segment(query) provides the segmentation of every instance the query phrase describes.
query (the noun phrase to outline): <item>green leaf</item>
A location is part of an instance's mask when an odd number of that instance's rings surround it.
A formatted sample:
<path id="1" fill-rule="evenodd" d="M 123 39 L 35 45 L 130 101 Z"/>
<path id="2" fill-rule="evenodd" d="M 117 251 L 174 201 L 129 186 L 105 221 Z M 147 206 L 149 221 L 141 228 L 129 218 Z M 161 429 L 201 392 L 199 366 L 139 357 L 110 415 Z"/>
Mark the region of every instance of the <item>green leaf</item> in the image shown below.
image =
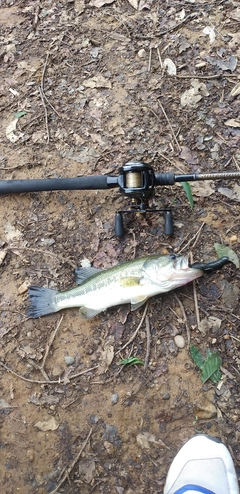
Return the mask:
<path id="1" fill-rule="evenodd" d="M 205 359 L 204 364 L 202 369 L 201 378 L 202 382 L 205 383 L 208 379 L 212 377 L 215 372 L 218 371 L 221 365 L 221 359 L 218 353 L 219 352 L 215 352 L 210 355 Z M 215 375 L 214 380 L 216 377 Z"/>
<path id="2" fill-rule="evenodd" d="M 144 362 L 137 357 L 136 357 L 132 356 L 134 357 L 130 357 L 126 359 L 121 360 L 118 364 L 119 365 L 128 365 L 130 366 L 139 364 L 140 365 L 144 365 Z"/>
<path id="3" fill-rule="evenodd" d="M 195 364 L 201 369 L 203 368 L 204 364 L 204 359 L 198 349 L 193 345 L 191 345 L 190 348 L 190 354 Z"/>
<path id="4" fill-rule="evenodd" d="M 25 115 L 26 115 L 27 112 L 23 111 L 18 111 L 20 112 L 15 112 L 14 115 L 16 118 L 19 118 Z"/>
<path id="5" fill-rule="evenodd" d="M 220 370 L 217 370 L 210 378 L 211 381 L 216 384 L 221 380 L 222 376 L 222 374 Z"/>
<path id="6" fill-rule="evenodd" d="M 189 183 L 187 182 L 181 182 L 181 186 L 182 185 L 185 192 L 189 201 L 191 207 L 193 210 L 194 205 L 192 193 L 191 187 Z"/>
<path id="7" fill-rule="evenodd" d="M 237 255 L 232 249 L 225 245 L 224 244 L 214 243 L 214 247 L 219 258 L 225 256 L 229 257 L 230 262 L 231 261 L 235 264 L 238 269 L 240 265 L 239 259 Z"/>

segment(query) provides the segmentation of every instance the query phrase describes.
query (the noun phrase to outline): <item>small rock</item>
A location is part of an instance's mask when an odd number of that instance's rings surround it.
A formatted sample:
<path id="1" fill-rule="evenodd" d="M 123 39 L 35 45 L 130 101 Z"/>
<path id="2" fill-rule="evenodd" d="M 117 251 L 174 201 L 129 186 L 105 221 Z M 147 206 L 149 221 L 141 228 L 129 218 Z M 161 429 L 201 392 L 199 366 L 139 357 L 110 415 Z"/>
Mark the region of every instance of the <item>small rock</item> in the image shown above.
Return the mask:
<path id="1" fill-rule="evenodd" d="M 121 439 L 118 433 L 118 429 L 113 425 L 110 425 L 106 424 L 105 426 L 104 437 L 104 441 L 111 443 L 118 447 L 120 447 L 121 443 Z"/>
<path id="2" fill-rule="evenodd" d="M 202 399 L 202 401 L 197 403 L 196 404 L 194 408 L 194 413 L 195 415 L 199 420 L 204 419 L 209 419 L 213 418 L 217 416 L 217 410 L 214 404 L 210 402 L 206 399 Z"/>
<path id="3" fill-rule="evenodd" d="M 64 357 L 66 365 L 68 366 L 74 364 L 75 360 L 74 357 L 70 356 L 66 356 Z"/>
<path id="4" fill-rule="evenodd" d="M 27 457 L 30 462 L 33 462 L 35 458 L 35 454 L 33 449 L 28 449 L 27 452 Z"/>
<path id="5" fill-rule="evenodd" d="M 113 405 L 117 403 L 119 398 L 118 393 L 114 393 L 113 395 L 112 393 L 111 400 L 111 401 Z"/>
<path id="6" fill-rule="evenodd" d="M 64 369 L 59 365 L 57 364 L 56 363 L 52 369 L 52 373 L 51 371 L 53 377 L 56 377 L 61 375 Z"/>
<path id="7" fill-rule="evenodd" d="M 94 424 L 98 423 L 99 420 L 97 416 L 95 415 L 91 415 L 90 418 L 90 423 Z"/>
<path id="8" fill-rule="evenodd" d="M 141 58 L 146 58 L 146 53 L 145 49 L 140 49 L 138 52 L 138 57 Z"/>
<path id="9" fill-rule="evenodd" d="M 21 295 L 27 292 L 28 288 L 28 285 L 26 281 L 24 282 L 23 282 L 21 286 L 18 289 L 18 294 Z"/>
<path id="10" fill-rule="evenodd" d="M 164 401 L 165 400 L 169 400 L 170 398 L 170 394 L 167 392 L 165 392 L 162 397 Z"/>
<path id="11" fill-rule="evenodd" d="M 113 444 L 107 441 L 104 441 L 104 446 L 106 450 L 108 453 L 108 454 L 112 455 L 113 454 L 115 449 Z"/>
<path id="12" fill-rule="evenodd" d="M 238 240 L 238 239 L 237 235 L 232 235 L 229 240 L 232 242 L 237 242 Z"/>
<path id="13" fill-rule="evenodd" d="M 183 336 L 178 334 L 174 337 L 174 341 L 176 346 L 181 349 L 185 347 L 185 340 Z"/>
<path id="14" fill-rule="evenodd" d="M 168 348 L 171 354 L 177 354 L 178 350 L 178 348 L 175 342 L 176 341 L 170 340 L 169 340 L 168 344 Z"/>
<path id="15" fill-rule="evenodd" d="M 6 409 L 11 408 L 11 404 L 10 406 L 7 401 L 2 398 L 0 398 L 0 410 L 2 410 Z"/>

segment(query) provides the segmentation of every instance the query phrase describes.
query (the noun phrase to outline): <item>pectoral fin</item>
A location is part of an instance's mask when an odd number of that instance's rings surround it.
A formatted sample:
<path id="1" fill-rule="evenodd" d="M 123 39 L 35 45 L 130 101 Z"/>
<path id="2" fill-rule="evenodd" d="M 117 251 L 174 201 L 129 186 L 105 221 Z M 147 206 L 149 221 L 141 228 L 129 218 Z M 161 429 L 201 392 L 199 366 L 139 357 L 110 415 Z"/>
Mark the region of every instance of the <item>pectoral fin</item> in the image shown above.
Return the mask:
<path id="1" fill-rule="evenodd" d="M 122 287 L 130 287 L 139 286 L 140 278 L 138 277 L 125 277 L 120 280 L 119 283 Z"/>
<path id="2" fill-rule="evenodd" d="M 137 297 L 136 297 L 132 299 L 131 300 L 131 311 L 133 311 L 137 309 L 143 305 L 147 301 L 148 297 L 143 296 L 139 296 Z"/>

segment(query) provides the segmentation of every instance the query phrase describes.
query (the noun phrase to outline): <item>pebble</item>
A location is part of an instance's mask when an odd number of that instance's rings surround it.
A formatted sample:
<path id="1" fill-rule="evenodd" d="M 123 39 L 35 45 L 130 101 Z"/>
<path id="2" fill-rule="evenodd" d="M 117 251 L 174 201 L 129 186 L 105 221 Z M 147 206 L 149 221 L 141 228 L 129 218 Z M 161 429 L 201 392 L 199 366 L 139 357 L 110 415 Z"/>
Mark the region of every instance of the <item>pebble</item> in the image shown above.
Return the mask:
<path id="1" fill-rule="evenodd" d="M 174 341 L 177 347 L 181 349 L 185 347 L 185 340 L 183 336 L 181 335 L 177 335 L 174 337 Z"/>
<path id="2" fill-rule="evenodd" d="M 35 453 L 33 449 L 28 449 L 27 452 L 27 457 L 30 462 L 33 462 L 35 458 Z"/>
<path id="3" fill-rule="evenodd" d="M 145 58 L 146 56 L 146 50 L 144 49 L 140 49 L 138 52 L 138 57 L 141 58 Z"/>
<path id="4" fill-rule="evenodd" d="M 167 392 L 165 392 L 162 397 L 164 401 L 165 400 L 169 400 L 170 398 L 170 394 Z"/>
<path id="5" fill-rule="evenodd" d="M 111 401 L 113 405 L 117 403 L 119 399 L 118 393 L 114 393 L 113 395 L 112 393 L 111 400 Z"/>
<path id="6" fill-rule="evenodd" d="M 74 364 L 75 360 L 74 357 L 70 356 L 66 356 L 64 357 L 66 365 L 69 365 L 67 366 Z"/>
<path id="7" fill-rule="evenodd" d="M 23 282 L 21 286 L 19 286 L 18 290 L 18 294 L 21 295 L 27 292 L 28 288 L 28 284 L 25 280 L 25 282 Z"/>
<path id="8" fill-rule="evenodd" d="M 94 424 L 98 423 L 99 420 L 97 416 L 95 415 L 91 415 L 90 418 L 90 423 Z"/>

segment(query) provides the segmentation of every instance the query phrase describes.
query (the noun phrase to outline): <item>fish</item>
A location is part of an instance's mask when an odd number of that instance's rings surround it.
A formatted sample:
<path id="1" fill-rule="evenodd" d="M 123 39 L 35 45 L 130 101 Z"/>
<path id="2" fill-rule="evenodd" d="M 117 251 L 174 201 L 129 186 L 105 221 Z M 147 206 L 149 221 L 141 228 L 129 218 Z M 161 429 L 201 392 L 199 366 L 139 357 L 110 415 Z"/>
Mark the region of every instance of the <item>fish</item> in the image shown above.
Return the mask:
<path id="1" fill-rule="evenodd" d="M 203 275 L 203 270 L 193 267 L 189 267 L 188 256 L 171 255 L 155 255 L 142 257 L 131 261 L 127 261 L 105 270 L 100 270 L 94 267 L 80 268 L 75 269 L 75 281 L 80 285 L 64 292 L 42 287 L 34 286 L 28 286 L 29 305 L 27 311 L 27 316 L 33 318 L 41 317 L 68 308 L 80 307 L 79 312 L 82 319 L 89 319 L 111 307 L 131 303 L 131 310 L 135 310 L 142 306 L 150 297 L 167 292 L 190 282 Z"/>

